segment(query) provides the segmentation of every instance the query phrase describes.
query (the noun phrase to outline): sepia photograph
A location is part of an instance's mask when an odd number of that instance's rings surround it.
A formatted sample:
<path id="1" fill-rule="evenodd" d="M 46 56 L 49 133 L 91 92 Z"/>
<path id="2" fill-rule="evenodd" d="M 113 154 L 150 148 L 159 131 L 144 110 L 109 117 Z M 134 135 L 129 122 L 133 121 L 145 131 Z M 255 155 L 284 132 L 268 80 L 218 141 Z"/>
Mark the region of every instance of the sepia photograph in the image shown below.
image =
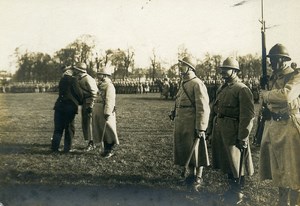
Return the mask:
<path id="1" fill-rule="evenodd" d="M 293 0 L 87 0 L 0 0 L 0 206 L 188 206 L 262 206 L 300 206 L 300 50 L 300 1 Z"/>

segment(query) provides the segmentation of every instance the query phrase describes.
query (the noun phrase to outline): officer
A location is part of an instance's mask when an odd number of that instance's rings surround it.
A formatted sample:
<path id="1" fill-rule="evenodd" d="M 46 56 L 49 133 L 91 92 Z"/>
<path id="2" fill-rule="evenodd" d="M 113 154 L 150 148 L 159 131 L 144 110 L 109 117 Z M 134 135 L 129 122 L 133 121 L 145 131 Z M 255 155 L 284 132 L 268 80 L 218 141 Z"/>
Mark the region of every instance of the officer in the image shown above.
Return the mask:
<path id="1" fill-rule="evenodd" d="M 270 60 L 272 71 L 272 75 L 270 78 L 269 86 L 270 90 L 262 92 L 262 98 L 265 104 L 266 103 L 269 110 L 269 119 L 266 120 L 260 150 L 260 157 L 259 172 L 261 180 L 272 179 L 274 185 L 276 185 L 279 189 L 279 205 L 289 205 L 291 206 L 300 205 L 299 195 L 300 183 L 300 138 L 299 134 L 300 130 L 300 115 L 299 111 L 300 105 L 300 72 L 291 68 L 287 64 L 291 59 L 287 50 L 282 44 L 275 44 L 270 50 L 267 56 Z"/>
<path id="2" fill-rule="evenodd" d="M 95 146 L 93 141 L 92 132 L 92 114 L 94 103 L 94 101 L 96 97 L 98 89 L 97 86 L 95 79 L 88 74 L 87 73 L 85 64 L 81 63 L 80 63 L 75 66 L 74 67 L 74 74 L 77 78 L 81 89 L 83 94 L 82 113 L 82 127 L 84 139 L 89 141 L 86 150 L 89 151 L 95 149 Z"/>
<path id="3" fill-rule="evenodd" d="M 249 176 L 253 174 L 253 165 L 249 143 L 249 136 L 253 125 L 254 113 L 254 106 L 252 92 L 238 77 L 238 72 L 240 71 L 238 61 L 233 57 L 227 57 L 220 68 L 220 74 L 225 81 L 224 84 L 219 87 L 216 93 L 216 98 L 212 106 L 212 111 L 210 117 L 210 123 L 207 132 L 211 139 L 212 157 L 212 165 L 214 169 L 219 169 L 228 176 L 228 180 L 230 185 L 230 189 L 224 193 L 224 200 L 232 205 L 237 204 L 243 201 L 243 195 L 242 190 L 245 183 L 245 168 L 247 168 Z"/>
<path id="4" fill-rule="evenodd" d="M 195 75 L 195 67 L 189 57 L 185 57 L 181 60 L 179 60 L 179 66 L 182 80 L 179 90 L 176 96 L 175 107 L 175 118 L 174 141 L 174 164 L 180 166 L 185 166 L 192 148 L 195 138 L 201 137 L 205 137 L 205 133 L 208 123 L 210 110 L 209 103 L 209 99 L 206 87 L 202 81 Z M 189 164 L 189 175 L 181 180 L 189 186 L 193 186 L 193 189 L 197 191 L 200 187 L 203 180 L 202 179 L 203 166 L 208 166 L 207 158 L 207 154 L 203 148 L 203 141 L 200 141 L 199 146 L 195 148 L 195 151 Z"/>
<path id="5" fill-rule="evenodd" d="M 117 145 L 119 145 L 119 141 L 117 133 L 116 124 L 116 113 L 115 109 L 116 99 L 116 91 L 114 86 L 110 78 L 111 76 L 111 68 L 109 63 L 97 73 L 97 77 L 99 81 L 98 87 L 99 91 L 97 97 L 95 101 L 93 116 L 93 133 L 96 142 L 100 142 L 104 146 L 104 150 L 101 155 L 105 158 L 109 158 L 115 155 L 114 150 Z"/>
<path id="6" fill-rule="evenodd" d="M 72 76 L 74 71 L 69 67 L 63 67 L 62 69 L 63 75 L 59 83 L 59 95 L 55 103 L 54 110 L 55 110 L 54 117 L 54 131 L 51 144 L 51 150 L 54 152 L 58 152 L 59 147 L 63 132 L 65 132 L 64 143 L 64 152 L 69 152 L 71 148 L 74 135 L 75 131 L 74 120 L 75 116 L 78 112 L 78 106 L 82 99 L 82 93 L 76 78 Z"/>

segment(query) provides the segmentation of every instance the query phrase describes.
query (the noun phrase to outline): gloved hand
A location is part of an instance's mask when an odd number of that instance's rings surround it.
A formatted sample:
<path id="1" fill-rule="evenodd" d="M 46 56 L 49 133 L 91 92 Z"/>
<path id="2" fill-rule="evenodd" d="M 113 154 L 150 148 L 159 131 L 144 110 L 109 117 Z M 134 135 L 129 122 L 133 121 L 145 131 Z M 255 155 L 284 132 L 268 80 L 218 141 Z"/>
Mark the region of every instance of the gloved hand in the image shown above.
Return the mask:
<path id="1" fill-rule="evenodd" d="M 236 147 L 240 149 L 240 150 L 245 149 L 247 149 L 248 145 L 248 142 L 243 140 L 237 140 L 236 145 Z"/>
<path id="2" fill-rule="evenodd" d="M 109 114 L 105 114 L 104 117 L 107 122 L 108 120 L 110 115 Z"/>
<path id="3" fill-rule="evenodd" d="M 93 108 L 89 107 L 86 109 L 87 114 L 88 113 L 89 114 L 93 112 Z"/>
<path id="4" fill-rule="evenodd" d="M 205 137 L 205 131 L 201 130 L 195 129 L 196 136 L 197 138 L 204 137 Z"/>

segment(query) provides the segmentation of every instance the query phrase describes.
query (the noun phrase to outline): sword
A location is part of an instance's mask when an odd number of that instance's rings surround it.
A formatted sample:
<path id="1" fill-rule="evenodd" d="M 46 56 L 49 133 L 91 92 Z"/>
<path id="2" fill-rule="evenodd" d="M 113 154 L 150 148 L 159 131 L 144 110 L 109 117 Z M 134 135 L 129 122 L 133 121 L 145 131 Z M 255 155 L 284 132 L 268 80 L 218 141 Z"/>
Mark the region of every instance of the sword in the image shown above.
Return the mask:
<path id="1" fill-rule="evenodd" d="M 181 175 L 182 177 L 186 177 L 187 175 L 188 167 L 193 154 L 194 154 L 194 153 L 196 146 L 198 146 L 200 140 L 201 139 L 197 137 L 194 142 L 192 148 L 190 152 L 187 160 L 185 164 L 184 169 Z"/>
<path id="2" fill-rule="evenodd" d="M 107 121 L 106 120 L 103 128 L 103 133 L 102 134 L 100 144 L 101 142 L 101 150 L 105 149 L 104 148 L 104 144 L 103 141 L 105 134 L 107 125 Z"/>
<path id="3" fill-rule="evenodd" d="M 239 151 L 241 151 L 240 160 L 239 170 L 238 179 L 238 184 L 242 183 L 241 182 L 241 180 L 242 174 L 241 176 L 244 160 L 246 155 L 247 149 L 248 148 L 244 148 Z"/>

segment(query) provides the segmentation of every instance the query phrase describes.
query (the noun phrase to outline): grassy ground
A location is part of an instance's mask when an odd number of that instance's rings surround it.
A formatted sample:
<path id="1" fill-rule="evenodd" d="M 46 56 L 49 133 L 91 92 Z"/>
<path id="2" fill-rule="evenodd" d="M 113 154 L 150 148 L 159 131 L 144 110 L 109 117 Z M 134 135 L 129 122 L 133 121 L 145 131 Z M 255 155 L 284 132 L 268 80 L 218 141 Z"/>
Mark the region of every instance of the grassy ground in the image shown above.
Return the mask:
<path id="1" fill-rule="evenodd" d="M 49 152 L 51 138 L 53 130 L 53 106 L 58 94 L 0 94 L 0 202 L 9 205 L 142 205 L 170 205 L 219 205 L 217 196 L 228 188 L 224 175 L 207 167 L 204 173 L 205 184 L 201 192 L 197 193 L 189 192 L 186 187 L 178 184 L 179 169 L 172 165 L 172 133 L 174 125 L 168 118 L 168 113 L 173 105 L 173 101 L 160 99 L 159 94 L 125 95 L 117 95 L 117 128 L 120 140 L 120 145 L 117 150 L 117 155 L 109 159 L 103 159 L 98 151 L 84 152 L 85 142 L 82 136 L 80 115 L 76 115 L 76 131 L 74 143 L 75 152 L 71 154 L 53 154 Z M 245 190 L 246 200 L 242 205 L 276 205 L 277 190 L 268 182 L 259 182 L 257 171 L 259 148 L 252 147 L 256 173 L 248 179 Z M 61 191 L 59 195 L 55 196 L 57 191 Z M 16 194 L 22 194 L 18 199 Z"/>

